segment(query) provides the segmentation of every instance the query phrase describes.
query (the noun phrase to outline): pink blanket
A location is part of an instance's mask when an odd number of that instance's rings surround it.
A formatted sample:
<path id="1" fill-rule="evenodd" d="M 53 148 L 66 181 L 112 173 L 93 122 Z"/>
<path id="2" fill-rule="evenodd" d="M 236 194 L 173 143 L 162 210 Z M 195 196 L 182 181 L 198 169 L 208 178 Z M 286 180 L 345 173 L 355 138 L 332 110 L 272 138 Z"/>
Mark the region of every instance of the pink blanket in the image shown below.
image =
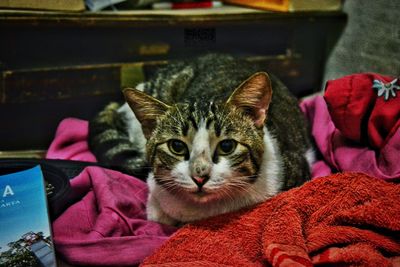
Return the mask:
<path id="1" fill-rule="evenodd" d="M 71 181 L 71 185 L 75 194 L 74 198 L 79 200 L 69 208 L 53 223 L 53 237 L 58 255 L 70 264 L 88 266 L 133 266 L 138 264 L 147 256 L 153 253 L 175 230 L 174 228 L 146 220 L 145 207 L 148 191 L 145 183 L 132 177 L 110 170 L 97 167 L 87 167 L 83 172 Z"/>
<path id="2" fill-rule="evenodd" d="M 96 158 L 90 151 L 88 145 L 87 139 L 89 130 L 88 129 L 88 121 L 82 120 L 75 118 L 67 118 L 61 121 L 56 131 L 55 137 L 47 151 L 46 158 L 51 159 L 55 159 L 72 160 L 92 162 L 97 162 Z"/>

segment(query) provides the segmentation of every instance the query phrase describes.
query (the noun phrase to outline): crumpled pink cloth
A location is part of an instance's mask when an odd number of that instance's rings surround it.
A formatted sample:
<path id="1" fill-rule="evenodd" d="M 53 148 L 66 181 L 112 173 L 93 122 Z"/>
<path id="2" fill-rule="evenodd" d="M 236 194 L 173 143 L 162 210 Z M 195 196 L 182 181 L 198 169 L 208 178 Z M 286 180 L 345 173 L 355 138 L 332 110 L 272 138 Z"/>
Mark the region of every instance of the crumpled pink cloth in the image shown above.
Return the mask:
<path id="1" fill-rule="evenodd" d="M 70 264 L 88 266 L 136 266 L 146 257 L 153 253 L 177 229 L 146 220 L 145 207 L 148 192 L 146 184 L 142 181 L 119 172 L 93 166 L 84 169 L 81 174 L 70 181 L 74 194 L 73 199 L 80 199 L 69 208 L 53 222 L 53 238 L 58 255 Z"/>
<path id="2" fill-rule="evenodd" d="M 325 101 L 322 96 L 317 96 L 304 100 L 300 105 L 310 124 L 312 133 L 318 149 L 322 155 L 322 159 L 318 161 L 313 165 L 312 172 L 312 177 L 326 176 L 334 172 L 341 172 L 345 171 L 362 172 L 372 176 L 386 180 L 394 180 L 400 179 L 400 129 L 386 142 L 385 146 L 378 151 L 345 138 L 341 132 L 335 126 L 330 115 Z"/>
<path id="3" fill-rule="evenodd" d="M 90 151 L 88 145 L 87 139 L 89 130 L 88 129 L 88 121 L 83 120 L 75 118 L 67 118 L 61 121 L 56 131 L 55 137 L 47 151 L 46 158 L 49 159 L 56 159 L 71 160 L 91 162 L 97 162 L 96 158 Z"/>

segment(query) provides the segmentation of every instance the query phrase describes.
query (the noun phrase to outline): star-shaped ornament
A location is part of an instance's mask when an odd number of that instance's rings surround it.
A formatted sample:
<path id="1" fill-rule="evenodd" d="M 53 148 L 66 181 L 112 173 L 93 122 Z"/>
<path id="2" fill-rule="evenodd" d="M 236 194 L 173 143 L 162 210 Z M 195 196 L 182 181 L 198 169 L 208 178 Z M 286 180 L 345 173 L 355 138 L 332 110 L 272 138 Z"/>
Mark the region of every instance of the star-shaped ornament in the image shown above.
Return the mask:
<path id="1" fill-rule="evenodd" d="M 372 88 L 377 90 L 377 94 L 379 98 L 380 97 L 383 96 L 385 101 L 388 101 L 391 97 L 395 98 L 397 95 L 396 91 L 400 91 L 400 87 L 398 84 L 397 86 L 398 78 L 397 78 L 393 80 L 393 81 L 385 83 L 381 81 L 376 79 L 373 81 L 373 85 Z"/>

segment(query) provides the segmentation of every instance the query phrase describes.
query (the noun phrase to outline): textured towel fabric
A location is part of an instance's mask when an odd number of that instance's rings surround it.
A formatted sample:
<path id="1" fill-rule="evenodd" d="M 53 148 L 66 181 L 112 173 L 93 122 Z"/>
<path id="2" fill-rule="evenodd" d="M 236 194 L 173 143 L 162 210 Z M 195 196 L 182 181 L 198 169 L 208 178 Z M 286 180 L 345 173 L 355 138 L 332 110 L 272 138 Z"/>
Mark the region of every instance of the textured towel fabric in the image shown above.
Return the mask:
<path id="1" fill-rule="evenodd" d="M 344 173 L 313 180 L 300 187 L 281 194 L 251 209 L 223 215 L 188 225 L 179 230 L 154 254 L 146 259 L 141 266 L 267 266 L 311 266 L 319 264 L 346 266 L 400 266 L 400 245 L 399 241 L 400 221 L 400 185 L 390 183 L 358 173 Z"/>
<path id="2" fill-rule="evenodd" d="M 55 159 L 72 160 L 92 162 L 97 162 L 96 158 L 90 151 L 88 147 L 87 137 L 88 135 L 88 121 L 78 119 L 74 118 L 67 118 L 61 121 L 56 131 L 55 137 L 50 146 L 46 154 L 46 158 L 51 159 Z"/>
<path id="3" fill-rule="evenodd" d="M 399 80 L 394 84 L 395 88 L 389 83 L 396 78 L 372 73 L 361 73 L 346 76 L 335 80 L 328 81 L 325 90 L 324 96 L 333 121 L 336 127 L 346 138 L 356 142 L 376 149 L 381 149 L 400 127 L 400 91 L 397 86 L 400 86 Z M 375 79 L 377 88 L 373 88 Z M 387 91 L 385 85 L 392 89 Z"/>
<path id="4" fill-rule="evenodd" d="M 53 237 L 58 255 L 71 264 L 85 266 L 136 266 L 147 256 L 153 253 L 175 230 L 174 228 L 146 220 L 145 207 L 148 191 L 145 183 L 132 177 L 110 170 L 97 167 L 87 167 L 81 174 L 71 180 L 71 185 L 75 195 L 73 197 L 78 201 L 66 210 L 53 224 Z"/>
<path id="5" fill-rule="evenodd" d="M 349 139 L 344 136 L 341 131 L 336 128 L 332 120 L 325 101 L 322 96 L 318 96 L 305 100 L 301 103 L 301 107 L 307 118 L 310 124 L 313 138 L 318 149 L 323 158 L 312 165 L 312 177 L 324 176 L 333 172 L 354 171 L 362 172 L 381 179 L 390 180 L 400 180 L 400 127 L 391 137 L 386 140 L 386 144 L 378 151 Z"/>

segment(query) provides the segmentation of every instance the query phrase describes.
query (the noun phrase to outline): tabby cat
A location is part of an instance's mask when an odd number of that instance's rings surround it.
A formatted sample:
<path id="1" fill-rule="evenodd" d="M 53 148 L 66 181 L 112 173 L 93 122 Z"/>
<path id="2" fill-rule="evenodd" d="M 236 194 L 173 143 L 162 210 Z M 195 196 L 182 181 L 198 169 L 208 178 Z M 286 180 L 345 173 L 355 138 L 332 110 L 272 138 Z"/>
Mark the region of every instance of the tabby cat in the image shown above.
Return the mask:
<path id="1" fill-rule="evenodd" d="M 118 166 L 125 172 L 142 177 L 147 173 L 147 181 L 149 188 L 147 211 L 148 219 L 171 225 L 193 221 L 236 210 L 264 201 L 282 191 L 302 184 L 311 177 L 309 169 L 313 156 L 305 119 L 298 106 L 297 100 L 277 78 L 265 72 L 256 64 L 227 55 L 208 54 L 192 60 L 174 62 L 158 70 L 153 78 L 139 85 L 134 89 L 128 88 L 123 91 L 126 101 L 124 105 L 111 104 L 90 123 L 90 147 L 100 162 L 109 166 Z"/>

